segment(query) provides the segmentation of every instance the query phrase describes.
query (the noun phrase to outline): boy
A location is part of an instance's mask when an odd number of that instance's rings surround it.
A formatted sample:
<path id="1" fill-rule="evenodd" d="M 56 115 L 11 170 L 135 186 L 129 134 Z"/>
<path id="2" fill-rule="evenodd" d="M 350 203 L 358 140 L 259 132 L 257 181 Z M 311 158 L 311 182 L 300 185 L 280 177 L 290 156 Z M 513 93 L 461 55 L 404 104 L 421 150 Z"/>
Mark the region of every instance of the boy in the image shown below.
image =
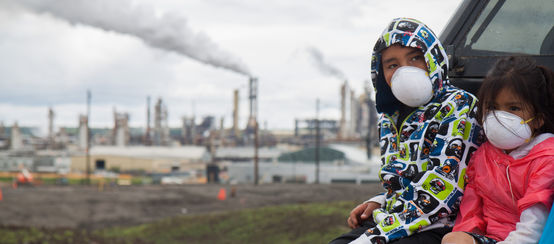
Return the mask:
<path id="1" fill-rule="evenodd" d="M 475 119 L 475 107 L 477 100 L 473 95 L 450 85 L 447 78 L 448 60 L 445 51 L 435 34 L 425 24 L 413 19 L 400 18 L 392 20 L 375 45 L 372 58 L 372 79 L 376 92 L 376 108 L 380 114 L 379 125 L 382 168 L 379 174 L 385 193 L 374 197 L 353 209 L 347 223 L 354 230 L 335 239 L 331 243 L 372 243 L 440 243 L 442 236 L 451 230 L 463 192 L 465 169 L 470 156 L 485 139 Z"/>

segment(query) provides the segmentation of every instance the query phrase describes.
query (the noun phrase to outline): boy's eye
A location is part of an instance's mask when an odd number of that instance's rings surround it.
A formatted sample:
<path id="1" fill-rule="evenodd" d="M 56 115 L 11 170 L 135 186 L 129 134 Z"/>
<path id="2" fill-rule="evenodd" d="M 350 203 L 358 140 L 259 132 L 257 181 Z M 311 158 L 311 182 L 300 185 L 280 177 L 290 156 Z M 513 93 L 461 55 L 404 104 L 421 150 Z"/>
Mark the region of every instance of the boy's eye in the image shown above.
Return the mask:
<path id="1" fill-rule="evenodd" d="M 419 55 L 417 56 L 415 56 L 411 58 L 412 61 L 416 61 L 421 59 L 423 57 Z"/>
<path id="2" fill-rule="evenodd" d="M 389 69 L 393 69 L 397 67 L 399 65 L 395 64 L 391 64 L 386 67 Z"/>

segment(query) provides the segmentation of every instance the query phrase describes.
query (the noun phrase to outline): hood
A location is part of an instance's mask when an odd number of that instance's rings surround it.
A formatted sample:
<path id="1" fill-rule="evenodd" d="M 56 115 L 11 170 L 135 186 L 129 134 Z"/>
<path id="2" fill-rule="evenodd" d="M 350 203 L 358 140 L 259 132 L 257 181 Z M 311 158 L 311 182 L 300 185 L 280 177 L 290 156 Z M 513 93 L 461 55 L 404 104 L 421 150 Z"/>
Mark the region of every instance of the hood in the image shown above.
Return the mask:
<path id="1" fill-rule="evenodd" d="M 381 63 L 381 51 L 394 44 L 399 44 L 403 46 L 418 48 L 423 52 L 427 66 L 429 76 L 433 84 L 434 96 L 433 100 L 437 99 L 437 95 L 443 91 L 448 83 L 447 75 L 448 67 L 448 59 L 445 50 L 436 35 L 424 24 L 418 20 L 407 18 L 396 18 L 387 27 L 377 41 L 373 50 L 371 65 L 371 77 L 376 93 L 376 106 L 378 112 L 391 114 L 398 110 L 403 105 L 393 94 L 383 75 Z"/>

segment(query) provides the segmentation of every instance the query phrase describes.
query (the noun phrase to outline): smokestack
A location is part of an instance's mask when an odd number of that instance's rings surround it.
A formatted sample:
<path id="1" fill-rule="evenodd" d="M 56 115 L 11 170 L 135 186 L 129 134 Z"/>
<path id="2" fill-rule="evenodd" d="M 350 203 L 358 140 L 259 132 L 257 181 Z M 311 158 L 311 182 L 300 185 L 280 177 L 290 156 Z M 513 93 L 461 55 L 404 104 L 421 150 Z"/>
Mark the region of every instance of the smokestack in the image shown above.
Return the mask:
<path id="1" fill-rule="evenodd" d="M 299 136 L 299 127 L 298 123 L 299 125 L 299 120 L 297 119 L 295 119 L 295 124 L 294 135 L 295 137 Z"/>
<path id="2" fill-rule="evenodd" d="M 147 100 L 146 117 L 147 117 L 146 124 L 146 129 L 144 137 L 144 142 L 142 142 L 146 145 L 151 145 L 151 130 L 150 123 L 151 125 L 150 119 L 151 121 L 150 103 L 150 96 L 147 96 Z"/>
<path id="3" fill-rule="evenodd" d="M 113 112 L 114 126 L 112 132 L 112 143 L 113 145 L 117 145 L 117 138 L 119 126 L 118 120 L 118 116 L 117 111 L 115 105 L 113 108 Z"/>
<path id="4" fill-rule="evenodd" d="M 220 131 L 219 135 L 220 141 L 221 146 L 223 146 L 225 139 L 226 134 L 225 136 L 224 120 L 224 119 L 223 115 L 220 119 Z"/>
<path id="5" fill-rule="evenodd" d="M 154 145 L 158 146 L 161 145 L 162 137 L 161 139 L 162 115 L 162 102 L 161 98 L 158 98 L 158 99 L 155 106 L 154 117 Z"/>
<path id="6" fill-rule="evenodd" d="M 17 0 L 11 2 L 22 6 L 37 13 L 47 13 L 73 24 L 81 24 L 95 27 L 105 30 L 130 35 L 140 39 L 150 46 L 183 55 L 198 61 L 218 68 L 222 68 L 245 75 L 250 76 L 248 68 L 238 58 L 220 49 L 205 33 L 193 31 L 188 25 L 185 18 L 173 12 L 160 15 L 153 7 L 136 4 L 136 1 L 122 0 L 115 1 L 109 0 Z"/>
<path id="7" fill-rule="evenodd" d="M 346 98 L 347 82 L 345 81 L 343 85 L 341 87 L 341 93 L 340 91 L 341 99 L 341 115 L 339 125 L 338 139 L 342 139 L 345 137 L 346 117 Z"/>
<path id="8" fill-rule="evenodd" d="M 254 128 L 255 125 L 257 120 L 257 103 L 258 83 L 258 79 L 253 77 L 251 77 L 249 81 L 249 91 L 250 111 L 249 119 L 248 121 L 247 128 Z"/>
<path id="9" fill-rule="evenodd" d="M 356 130 L 357 115 L 358 113 L 357 112 L 358 106 L 354 90 L 350 90 L 350 101 L 349 99 L 350 106 L 349 133 L 349 137 L 351 137 L 355 135 Z"/>
<path id="10" fill-rule="evenodd" d="M 50 107 L 48 111 L 48 122 L 49 120 L 48 127 L 48 134 L 49 146 L 53 148 L 54 146 L 54 127 L 53 122 L 55 114 L 54 113 L 53 109 Z"/>
<path id="11" fill-rule="evenodd" d="M 239 90 L 237 89 L 234 90 L 233 109 L 233 125 L 232 129 L 234 134 L 234 136 L 238 136 L 239 132 L 238 124 L 239 110 Z"/>
<path id="12" fill-rule="evenodd" d="M 168 122 L 168 109 L 166 104 L 163 104 L 162 111 L 162 139 L 163 137 L 162 143 L 164 146 L 168 146 L 170 143 L 170 130 Z"/>

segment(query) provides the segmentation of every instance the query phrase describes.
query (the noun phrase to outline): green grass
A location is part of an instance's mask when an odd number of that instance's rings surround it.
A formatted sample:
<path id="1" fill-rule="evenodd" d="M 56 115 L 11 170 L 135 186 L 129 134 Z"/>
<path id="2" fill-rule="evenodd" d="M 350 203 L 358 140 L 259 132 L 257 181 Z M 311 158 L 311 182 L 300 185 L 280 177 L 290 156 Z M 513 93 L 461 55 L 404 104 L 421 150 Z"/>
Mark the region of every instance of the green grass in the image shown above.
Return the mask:
<path id="1" fill-rule="evenodd" d="M 349 212 L 356 203 L 352 202 L 333 202 L 329 203 L 316 203 L 275 206 L 253 209 L 212 214 L 186 216 L 167 219 L 151 223 L 129 227 L 120 227 L 89 231 L 73 229 L 46 229 L 11 227 L 0 227 L 0 243 L 145 243 L 281 243 L 325 243 L 348 230 L 345 222 Z"/>
<path id="2" fill-rule="evenodd" d="M 12 177 L 0 177 L 0 182 L 13 182 L 14 178 Z"/>

